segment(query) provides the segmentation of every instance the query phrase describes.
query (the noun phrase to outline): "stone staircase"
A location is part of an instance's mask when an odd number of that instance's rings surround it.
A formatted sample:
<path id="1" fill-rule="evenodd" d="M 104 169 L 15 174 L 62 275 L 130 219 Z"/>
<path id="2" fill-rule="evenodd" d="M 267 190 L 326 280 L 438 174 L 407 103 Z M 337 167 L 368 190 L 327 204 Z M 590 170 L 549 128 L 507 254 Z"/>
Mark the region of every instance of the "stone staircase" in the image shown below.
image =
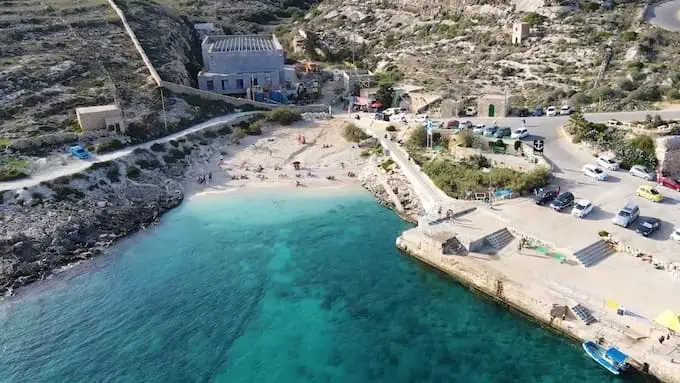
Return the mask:
<path id="1" fill-rule="evenodd" d="M 509 231 L 507 228 L 503 228 L 485 237 L 485 243 L 496 251 L 499 251 L 513 241 L 515 237 Z"/>
<path id="2" fill-rule="evenodd" d="M 580 304 L 577 304 L 571 308 L 572 312 L 587 325 L 597 322 L 597 319 L 592 315 L 592 311 Z"/>
<path id="3" fill-rule="evenodd" d="M 604 240 L 599 240 L 594 243 L 574 253 L 574 255 L 581 264 L 585 267 L 589 267 L 594 265 L 598 263 L 602 260 L 615 252 L 615 250 Z"/>

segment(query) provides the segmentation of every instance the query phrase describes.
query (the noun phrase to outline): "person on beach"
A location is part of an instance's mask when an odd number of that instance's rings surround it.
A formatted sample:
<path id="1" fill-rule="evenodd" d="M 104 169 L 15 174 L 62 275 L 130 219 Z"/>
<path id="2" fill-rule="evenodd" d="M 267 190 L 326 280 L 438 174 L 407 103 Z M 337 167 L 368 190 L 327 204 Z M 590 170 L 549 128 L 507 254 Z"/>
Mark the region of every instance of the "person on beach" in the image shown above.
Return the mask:
<path id="1" fill-rule="evenodd" d="M 208 182 L 211 182 L 212 180 L 212 173 L 209 173 L 208 178 Z"/>

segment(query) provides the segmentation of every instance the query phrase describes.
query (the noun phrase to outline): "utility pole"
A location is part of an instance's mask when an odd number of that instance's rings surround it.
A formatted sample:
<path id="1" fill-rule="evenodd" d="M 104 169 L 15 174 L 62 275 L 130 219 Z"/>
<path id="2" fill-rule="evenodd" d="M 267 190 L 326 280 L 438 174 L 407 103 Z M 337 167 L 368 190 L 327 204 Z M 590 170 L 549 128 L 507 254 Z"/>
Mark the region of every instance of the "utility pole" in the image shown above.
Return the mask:
<path id="1" fill-rule="evenodd" d="M 168 130 L 166 113 L 164 101 L 163 89 L 164 88 L 160 87 L 161 100 L 162 102 L 163 114 L 164 124 L 166 132 L 166 136 L 168 134 Z"/>

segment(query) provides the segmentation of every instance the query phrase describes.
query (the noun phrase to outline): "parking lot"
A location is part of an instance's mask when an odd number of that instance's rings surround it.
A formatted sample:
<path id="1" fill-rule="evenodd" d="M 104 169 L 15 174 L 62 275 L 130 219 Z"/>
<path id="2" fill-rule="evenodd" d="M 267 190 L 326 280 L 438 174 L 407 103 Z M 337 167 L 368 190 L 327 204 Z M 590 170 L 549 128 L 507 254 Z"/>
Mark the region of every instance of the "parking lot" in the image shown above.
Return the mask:
<path id="1" fill-rule="evenodd" d="M 571 170 L 562 168 L 560 173 L 556 173 L 556 182 L 561 188 L 560 192 L 572 192 L 577 200 L 586 199 L 592 202 L 595 206 L 592 212 L 583 218 L 572 217 L 570 207 L 561 212 L 554 211 L 549 207 L 549 203 L 542 206 L 536 205 L 531 198 L 522 198 L 499 202 L 493 207 L 505 217 L 526 226 L 528 231 L 549 239 L 567 249 L 578 250 L 597 240 L 599 231 L 607 231 L 617 239 L 630 246 L 669 261 L 680 261 L 680 244 L 670 239 L 670 235 L 680 223 L 680 193 L 652 182 L 631 176 L 625 170 L 609 171 L 609 178 L 605 181 L 596 181 L 586 176 L 578 170 Z M 616 214 L 628 201 L 637 204 L 640 209 L 640 217 L 626 228 L 615 225 L 611 221 Z M 661 228 L 646 238 L 635 232 L 635 228 L 646 216 L 661 219 Z M 635 195 L 637 187 L 643 184 L 653 184 L 664 196 L 663 202 L 656 203 Z"/>

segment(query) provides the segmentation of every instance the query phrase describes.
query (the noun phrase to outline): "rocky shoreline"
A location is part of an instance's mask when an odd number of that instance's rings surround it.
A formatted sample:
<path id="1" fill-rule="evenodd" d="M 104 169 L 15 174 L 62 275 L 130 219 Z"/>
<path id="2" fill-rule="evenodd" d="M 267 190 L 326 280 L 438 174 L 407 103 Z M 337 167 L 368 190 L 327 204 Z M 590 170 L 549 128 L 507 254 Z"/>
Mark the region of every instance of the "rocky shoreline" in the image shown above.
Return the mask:
<path id="1" fill-rule="evenodd" d="M 413 190 L 410 183 L 402 172 L 399 167 L 386 157 L 382 156 L 377 156 L 368 164 L 360 176 L 362 186 L 375 196 L 377 203 L 395 212 L 403 220 L 416 225 L 418 221 L 418 214 L 421 208 L 420 200 Z"/>

